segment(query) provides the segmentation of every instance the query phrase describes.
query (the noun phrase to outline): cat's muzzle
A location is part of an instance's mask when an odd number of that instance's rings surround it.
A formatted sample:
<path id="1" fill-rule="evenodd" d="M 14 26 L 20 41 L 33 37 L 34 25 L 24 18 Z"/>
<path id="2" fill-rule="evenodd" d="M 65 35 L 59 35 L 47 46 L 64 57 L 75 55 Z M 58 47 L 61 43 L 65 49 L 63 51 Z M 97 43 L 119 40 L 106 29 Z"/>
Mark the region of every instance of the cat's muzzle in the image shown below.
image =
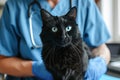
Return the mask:
<path id="1" fill-rule="evenodd" d="M 65 47 L 71 44 L 71 42 L 72 38 L 70 37 L 68 38 L 67 36 L 66 38 L 61 40 L 57 41 L 57 46 L 64 47 Z"/>

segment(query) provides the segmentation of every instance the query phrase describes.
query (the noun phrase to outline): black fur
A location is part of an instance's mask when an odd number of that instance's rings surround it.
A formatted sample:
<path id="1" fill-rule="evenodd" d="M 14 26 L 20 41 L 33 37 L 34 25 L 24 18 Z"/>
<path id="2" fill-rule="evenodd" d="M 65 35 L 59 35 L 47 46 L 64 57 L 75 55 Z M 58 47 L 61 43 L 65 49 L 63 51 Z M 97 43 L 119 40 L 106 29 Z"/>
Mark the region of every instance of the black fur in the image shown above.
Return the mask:
<path id="1" fill-rule="evenodd" d="M 88 60 L 90 52 L 89 48 L 87 46 L 82 40 L 80 33 L 80 32 L 76 23 L 75 19 L 76 19 L 77 10 L 74 6 L 66 15 L 62 16 L 54 16 L 50 14 L 50 13 L 43 9 L 42 8 L 41 12 L 43 23 L 42 31 L 40 35 L 41 38 L 43 43 L 42 55 L 45 65 L 49 72 L 51 72 L 54 78 L 54 80 L 83 80 L 84 74 L 87 68 Z"/>

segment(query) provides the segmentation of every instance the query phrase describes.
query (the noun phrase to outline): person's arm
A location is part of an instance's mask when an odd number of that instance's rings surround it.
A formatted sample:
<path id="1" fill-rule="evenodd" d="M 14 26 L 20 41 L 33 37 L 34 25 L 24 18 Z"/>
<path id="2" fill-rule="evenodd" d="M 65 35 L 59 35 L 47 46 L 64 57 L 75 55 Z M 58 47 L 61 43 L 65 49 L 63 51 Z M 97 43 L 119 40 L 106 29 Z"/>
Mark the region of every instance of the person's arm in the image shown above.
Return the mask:
<path id="1" fill-rule="evenodd" d="M 35 61 L 23 60 L 19 58 L 15 57 L 7 58 L 9 57 L 0 56 L 0 73 L 6 74 L 18 77 L 30 77 L 34 76 L 41 79 L 49 80 L 53 80 L 53 79 L 52 75 L 48 72 L 43 63 L 44 62 L 39 61 Z"/>
<path id="2" fill-rule="evenodd" d="M 16 16 L 18 15 L 17 13 L 19 1 L 18 2 L 13 0 L 8 0 L 5 5 L 3 11 L 3 13 L 0 20 L 0 73 L 7 74 L 12 76 L 21 77 L 33 77 L 33 76 L 45 80 L 52 80 L 52 76 L 51 75 L 46 69 L 43 62 L 41 61 L 43 60 L 37 61 L 38 60 L 34 61 L 24 60 L 24 59 L 16 57 L 14 56 L 18 56 L 20 52 L 19 51 L 19 47 L 18 47 L 20 43 L 19 44 L 20 35 L 18 35 L 19 31 L 18 25 L 19 25 L 16 20 L 17 18 L 18 20 L 20 19 Z M 8 56 L 10 57 L 7 57 Z"/>
<path id="3" fill-rule="evenodd" d="M 93 52 L 94 58 L 91 58 L 89 61 L 88 67 L 84 77 L 85 80 L 99 80 L 103 74 L 107 71 L 107 64 L 109 63 L 110 59 L 110 52 L 106 45 L 104 44 L 103 44 L 98 47 L 93 49 L 92 54 Z"/>
<path id="4" fill-rule="evenodd" d="M 0 73 L 7 74 L 18 77 L 20 77 L 33 76 L 32 69 L 32 61 L 23 60 L 19 58 L 15 57 L 9 58 L 8 57 L 0 56 Z"/>
<path id="5" fill-rule="evenodd" d="M 106 64 L 108 64 L 110 60 L 110 52 L 107 46 L 105 45 L 107 44 L 103 44 L 98 47 L 92 50 L 93 55 L 96 57 L 96 56 L 100 56 L 101 57 L 105 60 Z"/>

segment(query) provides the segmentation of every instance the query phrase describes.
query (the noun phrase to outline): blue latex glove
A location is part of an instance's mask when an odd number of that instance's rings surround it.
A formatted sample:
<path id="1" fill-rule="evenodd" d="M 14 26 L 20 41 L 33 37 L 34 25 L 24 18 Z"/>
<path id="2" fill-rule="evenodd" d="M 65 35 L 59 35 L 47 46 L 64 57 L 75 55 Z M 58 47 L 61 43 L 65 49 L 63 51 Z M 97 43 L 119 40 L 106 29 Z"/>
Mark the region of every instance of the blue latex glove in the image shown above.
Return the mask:
<path id="1" fill-rule="evenodd" d="M 47 71 L 43 62 L 35 61 L 33 61 L 32 64 L 32 73 L 37 77 L 43 80 L 53 80 L 53 78 L 51 74 Z"/>
<path id="2" fill-rule="evenodd" d="M 95 57 L 97 58 L 93 58 L 89 60 L 89 62 L 87 70 L 85 74 L 85 78 L 84 76 L 85 80 L 99 80 L 103 74 L 107 71 L 107 64 L 106 64 L 104 59 L 100 57 Z"/>

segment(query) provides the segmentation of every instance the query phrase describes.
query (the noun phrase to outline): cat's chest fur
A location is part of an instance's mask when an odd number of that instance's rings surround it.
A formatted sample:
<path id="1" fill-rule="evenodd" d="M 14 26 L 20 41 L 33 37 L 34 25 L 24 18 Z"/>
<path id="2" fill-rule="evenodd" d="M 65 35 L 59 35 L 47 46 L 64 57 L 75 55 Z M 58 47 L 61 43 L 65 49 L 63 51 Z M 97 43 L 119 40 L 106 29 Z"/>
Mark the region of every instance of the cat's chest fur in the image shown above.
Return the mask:
<path id="1" fill-rule="evenodd" d="M 81 46 L 80 46 L 81 44 L 79 43 L 75 46 L 71 45 L 64 47 L 57 47 L 45 46 L 43 48 L 43 60 L 44 60 L 47 67 L 49 68 L 53 68 L 57 70 L 63 74 L 65 74 L 61 71 L 65 71 L 67 69 L 71 69 L 73 70 L 82 72 L 83 63 L 82 62 L 82 58 L 83 54 L 82 56 L 83 51 Z M 47 49 L 49 47 L 49 48 L 46 52 L 46 47 Z"/>
<path id="2" fill-rule="evenodd" d="M 49 49 L 48 48 L 48 46 L 43 46 L 43 60 L 45 63 L 46 67 L 48 70 L 49 71 L 55 76 L 54 78 L 55 80 L 82 80 L 83 78 L 84 71 L 83 67 L 84 65 L 83 60 L 82 56 L 83 58 L 83 54 L 81 53 L 84 53 L 82 49 L 81 43 L 80 41 L 82 40 L 79 40 L 77 44 L 78 45 L 72 46 L 74 45 L 70 45 L 66 47 L 56 47 L 56 48 L 49 46 Z M 46 47 L 48 50 L 46 52 Z M 63 78 L 63 77 L 67 77 L 64 79 Z"/>

